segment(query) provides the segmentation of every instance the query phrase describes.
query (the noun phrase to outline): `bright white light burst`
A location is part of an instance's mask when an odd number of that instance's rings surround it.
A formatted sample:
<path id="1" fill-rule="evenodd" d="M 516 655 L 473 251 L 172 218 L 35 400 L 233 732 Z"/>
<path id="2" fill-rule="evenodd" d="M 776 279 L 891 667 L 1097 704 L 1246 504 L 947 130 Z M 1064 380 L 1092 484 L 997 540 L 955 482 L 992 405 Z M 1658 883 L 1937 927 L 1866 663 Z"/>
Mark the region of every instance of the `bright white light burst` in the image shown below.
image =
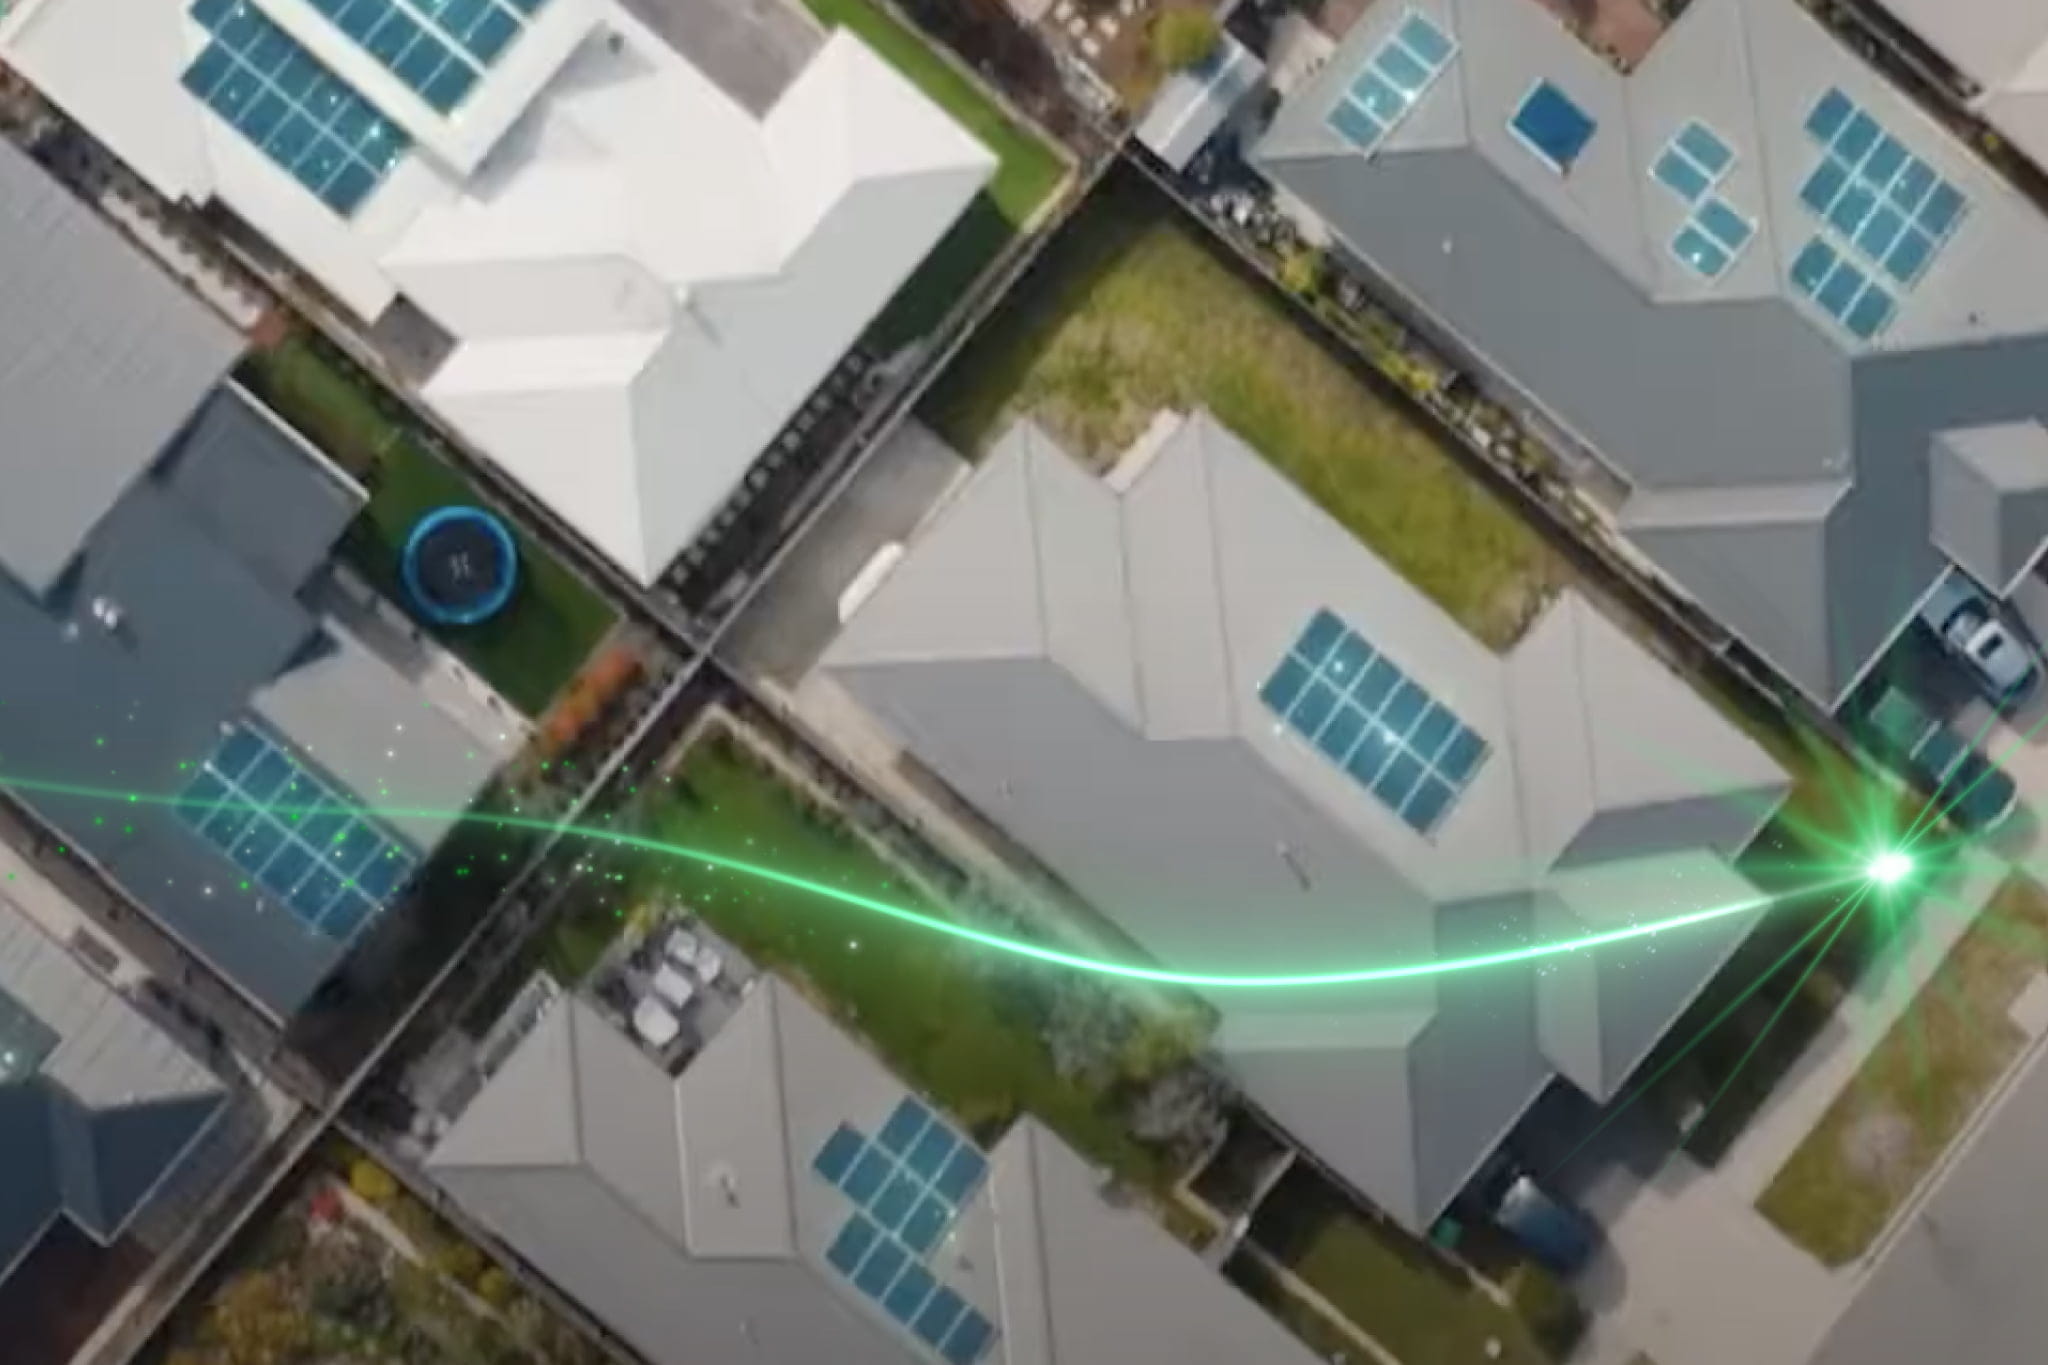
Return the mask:
<path id="1" fill-rule="evenodd" d="M 1910 855 L 1902 851 L 1890 850 L 1878 854 L 1869 861 L 1865 870 L 1871 881 L 1882 886 L 1896 885 L 1907 877 L 1913 869 L 1913 861 Z"/>

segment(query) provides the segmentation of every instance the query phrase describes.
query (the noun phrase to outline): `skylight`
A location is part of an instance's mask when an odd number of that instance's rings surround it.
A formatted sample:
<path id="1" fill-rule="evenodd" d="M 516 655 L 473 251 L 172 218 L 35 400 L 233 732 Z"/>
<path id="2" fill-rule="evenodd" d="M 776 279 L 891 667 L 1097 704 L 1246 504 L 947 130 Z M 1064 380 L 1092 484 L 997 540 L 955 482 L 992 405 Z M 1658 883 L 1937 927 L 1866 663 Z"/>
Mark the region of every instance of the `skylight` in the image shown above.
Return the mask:
<path id="1" fill-rule="evenodd" d="M 1410 9 L 1394 31 L 1375 49 L 1327 117 L 1329 126 L 1361 152 L 1370 157 L 1449 64 L 1457 51 L 1451 39 L 1430 20 Z"/>
<path id="2" fill-rule="evenodd" d="M 1756 224 L 1716 191 L 1737 161 L 1733 149 L 1705 123 L 1692 119 L 1677 131 L 1651 165 L 1651 176 L 1692 211 L 1669 243 L 1673 256 L 1707 281 L 1719 279 L 1741 254 L 1756 233 Z"/>
<path id="3" fill-rule="evenodd" d="M 1549 80 L 1543 80 L 1531 89 L 1509 122 L 1510 131 L 1544 164 L 1557 173 L 1566 174 L 1590 142 L 1597 129 L 1597 122 Z"/>

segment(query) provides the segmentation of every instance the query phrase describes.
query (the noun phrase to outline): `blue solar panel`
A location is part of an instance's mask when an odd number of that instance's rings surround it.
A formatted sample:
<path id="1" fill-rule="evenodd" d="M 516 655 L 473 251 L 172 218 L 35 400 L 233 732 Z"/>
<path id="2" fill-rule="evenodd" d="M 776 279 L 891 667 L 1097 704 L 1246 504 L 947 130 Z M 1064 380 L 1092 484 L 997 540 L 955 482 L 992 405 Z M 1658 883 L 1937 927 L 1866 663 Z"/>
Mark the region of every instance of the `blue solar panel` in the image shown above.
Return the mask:
<path id="1" fill-rule="evenodd" d="M 1695 202 L 1706 193 L 1713 180 L 1692 161 L 1668 148 L 1658 159 L 1653 168 L 1655 178 L 1689 204 Z"/>
<path id="2" fill-rule="evenodd" d="M 928 1254 L 944 1235 L 952 1216 L 948 1209 L 935 1198 L 927 1197 L 916 1208 L 899 1231 L 899 1235 L 906 1245 L 920 1255 Z"/>
<path id="3" fill-rule="evenodd" d="M 1683 152 L 1710 177 L 1719 179 L 1733 163 L 1734 153 L 1723 140 L 1703 123 L 1694 120 L 1687 123 L 1674 138 L 1674 146 Z"/>
<path id="4" fill-rule="evenodd" d="M 851 1124 L 838 1125 L 813 1157 L 813 1172 L 846 1193 L 857 1206 L 826 1252 L 827 1262 L 893 1319 L 945 1354 L 964 1323 L 987 1321 L 954 1291 L 939 1284 L 926 1260 L 953 1223 L 956 1211 L 986 1175 L 986 1159 L 926 1106 L 908 1096 L 894 1109 L 872 1142 Z M 977 1360 L 995 1332 L 969 1328 L 958 1344 Z"/>
<path id="5" fill-rule="evenodd" d="M 1754 224 L 1744 218 L 1723 200 L 1714 197 L 1700 205 L 1695 220 L 1698 226 L 1733 254 L 1740 251 L 1754 232 Z"/>
<path id="6" fill-rule="evenodd" d="M 883 1300 L 885 1311 L 904 1327 L 909 1328 L 937 1285 L 937 1281 L 923 1265 L 913 1263 L 907 1266 Z"/>
<path id="7" fill-rule="evenodd" d="M 953 1365 L 972 1365 L 981 1358 L 993 1336 L 993 1329 L 986 1318 L 971 1308 L 956 1325 L 940 1352 Z"/>
<path id="8" fill-rule="evenodd" d="M 841 1124 L 822 1146 L 814 1159 L 813 1170 L 830 1184 L 838 1185 L 864 1145 L 861 1136 L 847 1124 Z"/>
<path id="9" fill-rule="evenodd" d="M 1455 46 L 1444 32 L 1418 13 L 1409 10 L 1398 28 L 1376 46 L 1327 117 L 1328 126 L 1368 157 L 1403 118 L 1455 56 Z"/>
<path id="10" fill-rule="evenodd" d="M 874 1247 L 854 1277 L 855 1286 L 872 1298 L 879 1300 L 894 1283 L 898 1274 L 910 1261 L 909 1253 L 893 1240 L 883 1239 Z"/>
<path id="11" fill-rule="evenodd" d="M 385 905 L 415 867 L 415 860 L 359 818 L 334 814 L 342 799 L 304 771 L 290 754 L 246 724 L 230 730 L 175 805 L 189 827 L 226 856 L 257 885 L 327 937 L 344 939 Z M 345 872 L 334 864 L 338 853 L 376 874 L 352 890 L 344 888 Z M 339 842 L 315 837 L 315 830 L 337 830 Z"/>
<path id="12" fill-rule="evenodd" d="M 1855 111 L 1854 103 L 1839 89 L 1830 88 L 1817 100 L 1806 121 L 1805 127 L 1808 134 L 1823 144 L 1830 142 Z"/>
<path id="13" fill-rule="evenodd" d="M 1844 260 L 1839 262 L 1815 296 L 1815 301 L 1828 313 L 1839 320 L 1843 316 L 1864 285 L 1866 276 L 1850 262 Z"/>
<path id="14" fill-rule="evenodd" d="M 1724 272 L 1729 263 L 1729 254 L 1691 224 L 1681 228 L 1671 245 L 1672 253 L 1698 273 L 1710 279 L 1716 278 Z"/>
<path id="15" fill-rule="evenodd" d="M 844 1192 L 857 1203 L 865 1204 L 878 1192 L 884 1182 L 894 1172 L 895 1164 L 887 1154 L 870 1147 L 856 1160 L 840 1184 Z"/>
<path id="16" fill-rule="evenodd" d="M 1453 56 L 1455 49 L 1450 39 L 1432 22 L 1422 15 L 1411 11 L 1404 19 L 1397 33 L 1398 40 L 1418 58 L 1435 69 L 1441 70 Z"/>
<path id="17" fill-rule="evenodd" d="M 960 1142 L 943 1125 L 935 1124 L 928 1128 L 905 1158 L 907 1165 L 926 1181 L 934 1180 Z"/>
<path id="18" fill-rule="evenodd" d="M 1443 818 L 1484 760 L 1485 744 L 1456 715 L 1328 610 L 1316 612 L 1260 691 L 1261 699 L 1288 727 L 1416 830 L 1427 834 Z"/>
<path id="19" fill-rule="evenodd" d="M 329 938 L 346 941 L 379 909 L 377 904 L 352 890 L 344 889 L 334 900 L 315 927 Z"/>
<path id="20" fill-rule="evenodd" d="M 1843 322 L 1850 332 L 1865 341 L 1871 340 L 1883 330 L 1891 318 L 1895 305 L 1893 297 L 1879 285 L 1871 282 L 1843 317 Z"/>
<path id="21" fill-rule="evenodd" d="M 1869 341 L 1879 335 L 1897 311 L 1898 299 L 1890 290 L 1876 288 L 1866 298 L 1860 278 L 1882 271 L 1896 286 L 1910 286 L 1927 270 L 1969 209 L 1966 195 L 1913 153 L 1906 142 L 1838 89 L 1830 88 L 1818 98 L 1806 121 L 1807 132 L 1826 150 L 1800 189 L 1801 201 L 1828 229 L 1837 255 L 1855 254 L 1865 265 L 1856 276 L 1837 279 L 1812 242 L 1792 264 L 1791 281 L 1858 340 Z"/>
<path id="22" fill-rule="evenodd" d="M 915 1323 L 915 1332 L 928 1343 L 936 1347 L 944 1340 L 959 1320 L 967 1306 L 964 1300 L 950 1288 L 942 1286 L 934 1293 Z"/>
<path id="23" fill-rule="evenodd" d="M 957 1206 L 963 1203 L 985 1175 L 987 1163 L 981 1154 L 970 1147 L 963 1145 L 955 1151 L 944 1170 L 934 1183 L 934 1188 L 951 1203 Z"/>
<path id="24" fill-rule="evenodd" d="M 1329 119 L 1330 125 L 1348 141 L 1362 150 L 1371 151 L 1387 131 L 1384 126 L 1347 98 L 1338 103 Z"/>
<path id="25" fill-rule="evenodd" d="M 449 114 L 459 106 L 487 69 L 525 27 L 519 11 L 496 0 L 308 0 L 328 20 L 440 114 Z"/>
<path id="26" fill-rule="evenodd" d="M 1374 68 L 1388 83 L 1409 96 L 1413 96 L 1426 86 L 1432 74 L 1431 68 L 1401 45 L 1397 43 L 1384 46 L 1375 61 Z"/>
<path id="27" fill-rule="evenodd" d="M 882 1147 L 893 1154 L 901 1155 L 924 1130 L 933 1117 L 925 1107 L 913 1098 L 905 1098 L 895 1109 L 878 1134 L 877 1140 Z"/>
<path id="28" fill-rule="evenodd" d="M 1794 259 L 1790 272 L 1791 281 L 1799 291 L 1809 297 L 1813 296 L 1838 260 L 1838 253 L 1821 238 L 1817 236 L 1810 239 Z"/>
<path id="29" fill-rule="evenodd" d="M 1561 173 L 1569 170 L 1595 135 L 1598 123 L 1552 82 L 1545 80 L 1537 83 L 1525 97 L 1510 120 L 1509 127 L 1544 163 Z"/>
<path id="30" fill-rule="evenodd" d="M 214 37 L 181 76 L 184 87 L 336 213 L 351 215 L 411 146 L 408 137 L 347 86 L 331 75 L 277 25 L 241 0 L 200 0 L 189 12 Z"/>
<path id="31" fill-rule="evenodd" d="M 826 1260 L 836 1269 L 850 1278 L 880 1237 L 879 1230 L 863 1216 L 855 1213 L 846 1223 L 827 1251 Z"/>
<path id="32" fill-rule="evenodd" d="M 890 1233 L 897 1231 L 922 1195 L 924 1187 L 906 1174 L 899 1174 L 884 1186 L 872 1203 L 870 1210 L 878 1224 Z"/>

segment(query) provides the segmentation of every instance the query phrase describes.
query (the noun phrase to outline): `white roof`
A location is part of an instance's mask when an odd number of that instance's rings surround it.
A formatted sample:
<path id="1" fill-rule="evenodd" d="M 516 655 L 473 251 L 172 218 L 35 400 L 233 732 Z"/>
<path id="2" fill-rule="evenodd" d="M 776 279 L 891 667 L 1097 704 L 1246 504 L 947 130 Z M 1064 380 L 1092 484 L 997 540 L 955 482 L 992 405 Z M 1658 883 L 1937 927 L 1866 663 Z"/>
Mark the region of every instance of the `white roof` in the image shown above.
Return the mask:
<path id="1" fill-rule="evenodd" d="M 366 320 L 403 294 L 458 343 L 423 392 L 447 420 L 623 569 L 650 583 L 708 521 L 748 468 L 987 181 L 996 163 L 988 151 L 849 32 L 835 32 L 759 118 L 613 0 L 551 0 L 452 117 L 439 117 L 401 89 L 303 0 L 249 0 L 410 133 L 415 145 L 351 218 L 340 218 L 182 88 L 179 77 L 208 39 L 183 5 L 159 0 L 28 0 L 0 24 L 0 54 L 160 191 L 177 200 L 223 202 Z"/>

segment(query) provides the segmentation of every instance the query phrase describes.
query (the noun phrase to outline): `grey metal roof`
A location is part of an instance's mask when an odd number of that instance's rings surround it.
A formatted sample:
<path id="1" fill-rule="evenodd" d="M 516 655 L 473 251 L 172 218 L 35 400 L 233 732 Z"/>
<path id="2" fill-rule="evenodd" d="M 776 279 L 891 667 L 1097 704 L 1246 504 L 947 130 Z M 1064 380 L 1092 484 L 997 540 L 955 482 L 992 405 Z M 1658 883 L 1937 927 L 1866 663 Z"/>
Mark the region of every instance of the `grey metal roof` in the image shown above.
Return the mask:
<path id="1" fill-rule="evenodd" d="M 555 1002 L 436 1146 L 427 1168 L 460 1203 L 654 1365 L 930 1365 L 936 1358 L 855 1292 L 822 1258 L 850 1209 L 809 1165 L 841 1122 L 874 1134 L 905 1095 L 904 1086 L 786 982 L 766 976 L 679 1077 L 668 1076 L 579 996 Z M 1026 1119 L 991 1154 L 991 1172 L 930 1262 L 932 1271 L 998 1324 L 990 1365 L 1308 1365 L 1308 1353 L 1153 1223 L 1103 1204 L 1091 1169 L 1050 1134 Z"/>
<path id="2" fill-rule="evenodd" d="M 491 777 L 497 763 L 458 723 L 338 620 L 329 617 L 283 672 L 254 693 L 249 707 L 306 756 L 364 802 L 389 809 L 379 820 L 424 852 L 433 850 Z"/>
<path id="3" fill-rule="evenodd" d="M 225 387 L 180 438 L 164 430 L 161 460 L 120 495 L 87 537 L 72 566 L 48 593 L 37 595 L 0 572 L 0 770 L 16 778 L 154 795 L 177 793 L 258 691 L 306 656 L 319 624 L 298 596 L 354 505 L 281 426 L 235 410 L 251 400 Z M 244 876 L 160 803 L 127 806 L 113 819 L 106 799 L 28 790 L 19 794 L 99 863 L 179 939 L 279 1016 L 292 1014 L 339 962 L 344 950 L 256 891 L 238 889 Z M 299 726 L 316 738 L 389 727 L 396 705 L 388 687 L 358 697 L 325 691 L 317 672 L 310 682 L 282 688 L 324 696 L 334 712 Z M 102 598 L 121 608 L 121 626 L 110 632 L 92 619 L 91 604 Z M 45 448 L 36 467 L 62 454 Z"/>
<path id="4" fill-rule="evenodd" d="M 1930 460 L 1932 538 L 1934 543 L 1974 577 L 1995 591 L 2005 592 L 2036 563 L 2048 537 L 2048 429 L 2035 421 L 1947 432 L 1937 438 Z"/>
<path id="5" fill-rule="evenodd" d="M 1209 59 L 1196 69 L 1172 74 L 1157 90 L 1135 132 L 1138 140 L 1174 170 L 1184 169 L 1248 94 L 1258 86 L 1264 75 L 1264 63 L 1237 39 L 1225 33 Z"/>
<path id="6" fill-rule="evenodd" d="M 240 339 L 227 324 L 163 273 L 17 148 L 0 144 L 0 412 L 5 412 L 6 438 L 0 446 L 0 566 L 35 593 L 49 588 L 92 527 L 160 452 L 166 435 L 184 422 L 239 355 Z"/>
<path id="7" fill-rule="evenodd" d="M 0 990 L 57 1037 L 34 1076 L 0 1089 L 0 1156 L 8 1170 L 0 1200 L 0 1278 L 30 1250 L 50 1220 L 63 1215 L 100 1242 L 111 1242 L 192 1147 L 227 1100 L 223 1082 L 50 939 L 0 891 Z"/>
<path id="8" fill-rule="evenodd" d="M 2041 416 L 2048 398 L 2033 378 L 2048 355 L 2048 279 L 2024 264 L 2048 253 L 2048 227 L 2026 203 L 1796 6 L 1777 0 L 1696 0 L 1631 77 L 1617 73 L 1536 6 L 1517 0 L 1417 0 L 1460 45 L 1457 57 L 1370 161 L 1326 127 L 1331 107 L 1403 7 L 1374 6 L 1319 75 L 1289 97 L 1253 159 L 1327 222 L 1346 248 L 1417 303 L 1464 350 L 1514 383 L 1550 420 L 1589 446 L 1630 485 L 1620 524 L 1669 576 L 1815 699 L 1833 705 L 1885 642 L 1944 561 L 1930 542 L 1925 459 L 1935 432 Z M 1875 112 L 1920 156 L 1969 195 L 1971 210 L 1874 345 L 1857 345 L 1795 294 L 1787 271 L 1815 225 L 1797 193 L 1820 154 L 1802 126 L 1813 103 L 1832 85 Z M 1648 171 L 1670 137 L 1696 117 L 1727 143 L 1736 158 L 1718 193 L 1758 225 L 1755 238 L 1716 284 L 1695 276 L 1668 247 L 1685 211 Z M 1537 79 L 1549 79 L 1597 119 L 1598 130 L 1567 176 L 1539 164 L 1505 126 Z"/>
<path id="9" fill-rule="evenodd" d="M 893 731 L 920 760 L 1035 852 L 1159 960 L 1189 972 L 1294 972 L 1341 963 L 1424 961 L 1488 940 L 1527 942 L 1540 910 L 1547 926 L 1613 922 L 1597 888 L 1618 862 L 1698 908 L 1754 894 L 1717 856 L 1743 844 L 1782 795 L 1786 779 L 1765 755 L 1581 597 L 1565 594 L 1505 658 L 1474 640 L 1205 413 L 1184 421 L 1126 487 L 1094 480 L 1030 423 L 1018 424 L 849 623 L 821 666 Z M 1619 945 L 1598 955 L 1599 992 L 1541 994 L 1517 971 L 1289 993 L 1212 991 L 1224 1019 L 1218 1042 L 1248 1093 L 1361 1190 L 1411 1225 L 1432 1218 L 1543 1082 L 1558 1070 L 1604 1097 L 1651 1044 L 1687 995 L 1661 975 L 1629 971 L 1636 955 Z M 1256 694 L 1311 615 L 1329 607 L 1456 711 L 1492 748 L 1458 803 L 1430 836 L 1420 836 L 1266 713 Z M 1695 988 L 1745 927 L 1733 916 L 1686 953 Z"/>
<path id="10" fill-rule="evenodd" d="M 1920 1365 L 1929 1361 L 2000 1363 L 2037 1361 L 2048 1332 L 2048 1299 L 2040 1291 L 2039 1267 L 2048 1259 L 2048 1229 L 2034 1196 L 2048 1177 L 2048 1151 L 2040 1137 L 2048 1128 L 2048 1069 L 2031 1056 L 2021 1079 L 1974 1137 L 1966 1136 L 1955 1165 L 1935 1177 L 1939 1181 L 1861 1282 L 1854 1299 L 1813 1357 L 1814 1365 Z"/>

